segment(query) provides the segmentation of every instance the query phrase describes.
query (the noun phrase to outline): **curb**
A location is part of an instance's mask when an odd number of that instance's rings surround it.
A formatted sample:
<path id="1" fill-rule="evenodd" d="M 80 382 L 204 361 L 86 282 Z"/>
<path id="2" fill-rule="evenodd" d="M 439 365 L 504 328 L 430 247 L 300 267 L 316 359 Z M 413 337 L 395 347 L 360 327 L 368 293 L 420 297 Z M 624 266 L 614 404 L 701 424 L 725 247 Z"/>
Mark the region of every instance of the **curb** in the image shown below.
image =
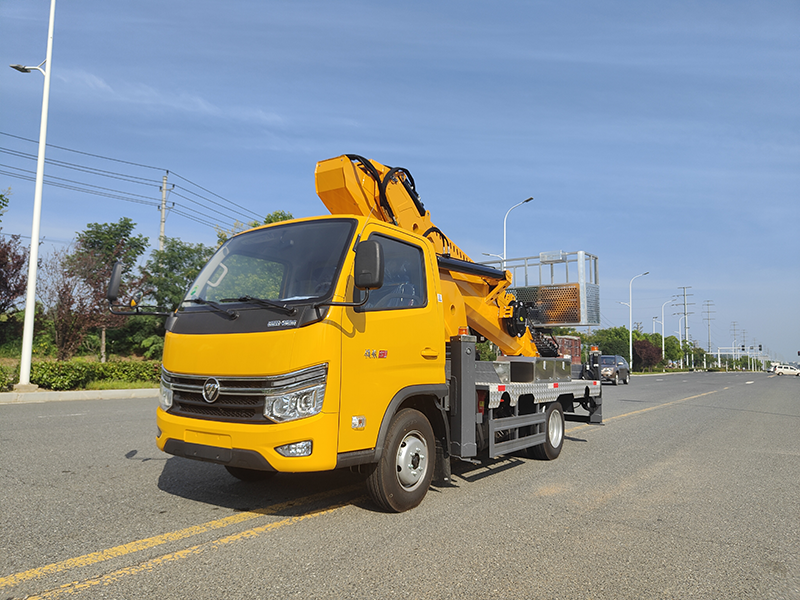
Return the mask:
<path id="1" fill-rule="evenodd" d="M 56 401 L 91 400 L 154 398 L 158 397 L 158 388 L 148 388 L 144 389 L 112 390 L 43 391 L 27 392 L 10 392 L 0 393 L 0 405 L 15 404 L 40 403 Z"/>

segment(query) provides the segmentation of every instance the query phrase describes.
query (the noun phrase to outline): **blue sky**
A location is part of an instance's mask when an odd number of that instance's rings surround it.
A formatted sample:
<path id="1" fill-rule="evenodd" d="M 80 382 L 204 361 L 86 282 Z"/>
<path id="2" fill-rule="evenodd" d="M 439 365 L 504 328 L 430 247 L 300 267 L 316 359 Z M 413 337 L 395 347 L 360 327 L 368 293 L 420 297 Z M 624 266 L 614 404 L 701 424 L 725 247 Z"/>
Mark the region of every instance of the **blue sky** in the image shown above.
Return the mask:
<path id="1" fill-rule="evenodd" d="M 739 342 L 760 343 L 778 360 L 796 360 L 800 344 L 798 229 L 800 218 L 800 3 L 791 2 L 410 2 L 242 1 L 222 4 L 205 1 L 61 2 L 57 7 L 47 143 L 87 154 L 48 147 L 48 164 L 45 175 L 115 190 L 101 193 L 157 203 L 163 170 L 178 187 L 169 198 L 179 206 L 167 218 L 166 235 L 211 245 L 217 239 L 211 223 L 229 226 L 233 219 L 282 209 L 304 217 L 326 211 L 314 192 L 315 161 L 350 152 L 409 169 L 436 224 L 476 260 L 502 252 L 504 211 L 530 195 L 536 199 L 513 212 L 508 225 L 508 256 L 527 256 L 553 250 L 585 250 L 600 257 L 602 327 L 627 325 L 629 282 L 635 274 L 651 272 L 633 283 L 633 318 L 649 333 L 663 303 L 690 285 L 690 336 L 705 348 L 709 342 L 704 303 L 712 301 L 711 346 L 731 346 L 734 321 Z M 36 144 L 18 138 L 38 140 L 43 77 L 3 67 L 0 80 L 0 189 L 12 188 L 11 206 L 2 219 L 3 233 L 30 235 L 34 184 L 24 179 L 35 167 Z M 91 222 L 114 222 L 126 215 L 156 244 L 160 215 L 154 206 L 45 185 L 41 231 L 47 247 L 61 246 Z M 49 0 L 1 0 L 0 11 L 0 64 L 37 65 L 45 56 Z M 666 304 L 665 334 L 678 332 L 678 309 Z"/>

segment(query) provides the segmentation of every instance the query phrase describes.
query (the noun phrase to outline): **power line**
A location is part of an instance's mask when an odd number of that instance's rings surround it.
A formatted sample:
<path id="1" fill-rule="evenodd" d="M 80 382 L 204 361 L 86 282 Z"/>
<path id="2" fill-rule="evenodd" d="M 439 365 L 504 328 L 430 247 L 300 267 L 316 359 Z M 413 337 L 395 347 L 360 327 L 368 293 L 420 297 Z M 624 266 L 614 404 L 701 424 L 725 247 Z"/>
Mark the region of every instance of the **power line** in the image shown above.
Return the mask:
<path id="1" fill-rule="evenodd" d="M 56 243 L 66 245 L 70 245 L 73 241 L 56 240 L 58 239 L 46 238 L 44 236 L 40 238 L 40 243 Z M 18 237 L 22 239 L 31 239 L 31 236 L 19 234 L 5 233 L 0 230 L 0 235 L 8 237 Z"/>
<path id="2" fill-rule="evenodd" d="M 95 168 L 50 158 L 46 158 L 45 163 L 51 165 L 75 170 L 89 174 L 113 178 L 133 183 L 144 185 L 158 186 L 158 182 L 154 180 L 136 176 L 98 169 Z M 38 157 L 33 154 L 20 152 L 16 150 L 0 147 L 0 152 L 21 158 L 36 161 Z"/>
<path id="3" fill-rule="evenodd" d="M 66 151 L 111 161 L 138 167 L 162 171 L 165 171 L 166 169 L 151 166 L 119 159 L 104 156 L 68 148 L 48 143 L 46 143 L 46 147 L 51 147 Z M 0 135 L 38 144 L 38 140 L 34 140 L 0 131 Z"/>
<path id="4" fill-rule="evenodd" d="M 160 207 L 160 203 L 145 196 L 102 187 L 48 175 L 43 182 L 50 186 L 107 198 L 156 207 Z M 216 218 L 197 210 L 187 207 L 182 207 L 189 211 L 206 218 L 200 218 L 183 211 L 173 211 L 177 214 L 213 228 L 219 225 L 211 220 Z M 14 167 L 9 167 L 25 173 L 31 173 L 31 175 L 23 175 L 0 169 L 0 174 L 27 181 L 35 181 L 34 172 Z M 55 179 L 61 181 L 53 181 Z"/>
<path id="5" fill-rule="evenodd" d="M 176 192 L 173 187 L 172 193 L 181 198 L 188 201 L 203 207 L 207 210 L 209 210 L 218 214 L 227 216 L 230 213 L 222 213 L 217 210 L 215 210 L 211 207 L 205 206 L 194 200 Z M 174 187 L 199 197 L 202 198 L 204 197 L 189 190 L 182 186 L 176 185 Z M 214 202 L 213 200 L 209 200 L 208 198 L 203 198 L 206 200 L 222 208 L 226 208 L 218 202 Z M 236 211 L 229 211 L 230 212 L 235 212 L 243 216 L 248 216 Z"/>
<path id="6" fill-rule="evenodd" d="M 210 191 L 178 174 L 173 172 L 172 174 L 179 178 L 196 187 L 200 189 L 237 207 L 250 213 L 257 218 L 261 218 L 258 214 L 253 212 L 248 209 L 237 204 L 215 193 Z M 210 199 L 206 199 L 210 201 Z"/>
<path id="7" fill-rule="evenodd" d="M 147 199 L 147 197 L 118 190 L 111 189 L 48 175 L 45 178 L 44 183 L 51 186 L 85 193 L 99 196 L 153 206 L 160 206 L 157 202 Z M 8 167 L 24 173 L 30 173 L 30 175 L 22 175 L 6 171 L 0 170 L 0 174 L 2 174 L 27 181 L 35 181 L 35 172 L 13 167 Z"/>
<path id="8" fill-rule="evenodd" d="M 134 183 L 146 182 L 150 185 L 158 186 L 160 182 L 154 182 L 145 178 L 112 172 L 67 162 L 49 159 L 44 162 L 69 168 L 84 169 L 93 174 L 119 177 Z M 167 169 L 152 166 L 73 149 L 48 143 L 46 146 L 82 155 L 148 169 L 170 172 Z M 248 218 L 261 219 L 259 214 L 218 194 L 176 173 L 170 173 L 203 191 L 243 211 L 248 214 L 237 213 Z M 5 132 L 0 131 L 0 135 L 32 143 L 38 143 L 37 141 Z M 181 186 L 185 191 L 214 204 L 218 206 L 224 206 L 208 198 Z M 18 156 L 35 160 L 36 156 L 12 150 L 7 150 L 8 153 L 13 153 Z M 0 151 L 5 150 L 0 147 Z"/>

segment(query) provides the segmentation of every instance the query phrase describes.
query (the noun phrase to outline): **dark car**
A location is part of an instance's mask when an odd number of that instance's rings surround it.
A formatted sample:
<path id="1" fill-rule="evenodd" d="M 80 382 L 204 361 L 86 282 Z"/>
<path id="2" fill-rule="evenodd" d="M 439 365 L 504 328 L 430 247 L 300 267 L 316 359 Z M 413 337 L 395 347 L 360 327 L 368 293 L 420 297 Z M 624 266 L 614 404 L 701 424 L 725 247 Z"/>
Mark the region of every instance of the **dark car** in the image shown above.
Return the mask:
<path id="1" fill-rule="evenodd" d="M 629 384 L 630 374 L 629 365 L 624 357 L 617 355 L 602 355 L 600 359 L 600 365 L 601 379 L 604 381 L 611 381 L 615 386 L 621 381 L 626 384 Z"/>

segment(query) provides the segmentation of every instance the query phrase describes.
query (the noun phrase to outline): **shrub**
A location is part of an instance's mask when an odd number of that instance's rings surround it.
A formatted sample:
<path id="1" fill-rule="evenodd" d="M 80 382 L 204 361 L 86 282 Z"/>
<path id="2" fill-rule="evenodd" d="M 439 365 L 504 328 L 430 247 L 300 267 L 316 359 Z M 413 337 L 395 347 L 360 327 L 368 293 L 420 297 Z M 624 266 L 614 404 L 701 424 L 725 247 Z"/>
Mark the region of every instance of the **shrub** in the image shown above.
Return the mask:
<path id="1" fill-rule="evenodd" d="M 0 392 L 8 391 L 16 380 L 14 369 L 0 365 Z"/>
<path id="2" fill-rule="evenodd" d="M 90 368 L 90 363 L 74 361 L 65 362 L 49 361 L 31 363 L 30 383 L 46 389 L 59 391 L 76 389 L 84 386 L 91 379 Z"/>
<path id="3" fill-rule="evenodd" d="M 161 363 L 157 361 L 133 361 L 102 363 L 88 362 L 78 360 L 73 360 L 62 362 L 52 361 L 34 362 L 31 366 L 30 382 L 43 388 L 58 391 L 84 388 L 92 381 L 114 380 L 132 383 L 137 382 L 158 383 L 160 375 Z"/>
<path id="4" fill-rule="evenodd" d="M 160 361 L 126 361 L 122 362 L 94 363 L 95 373 L 91 380 L 104 380 L 113 379 L 128 382 L 147 382 L 158 383 L 160 379 L 161 365 Z"/>

